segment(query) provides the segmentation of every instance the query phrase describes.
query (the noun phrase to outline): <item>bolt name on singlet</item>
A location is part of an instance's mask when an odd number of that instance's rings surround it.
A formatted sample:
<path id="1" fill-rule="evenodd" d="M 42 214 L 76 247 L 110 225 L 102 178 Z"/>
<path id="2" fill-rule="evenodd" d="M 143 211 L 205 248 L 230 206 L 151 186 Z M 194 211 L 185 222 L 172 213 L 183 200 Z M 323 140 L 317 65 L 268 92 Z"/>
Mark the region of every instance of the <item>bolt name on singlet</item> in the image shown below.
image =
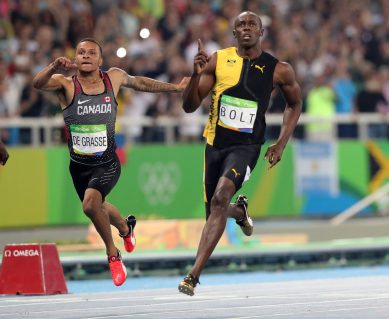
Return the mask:
<path id="1" fill-rule="evenodd" d="M 96 114 L 111 113 L 112 111 L 112 107 L 110 103 L 108 104 L 86 105 L 78 105 L 77 108 L 77 114 L 80 115 Z"/>
<path id="2" fill-rule="evenodd" d="M 229 129 L 246 133 L 252 133 L 255 122 L 258 107 L 256 102 L 250 100 L 238 98 L 226 95 L 223 95 L 220 103 L 219 120 L 218 124 L 228 129 Z"/>

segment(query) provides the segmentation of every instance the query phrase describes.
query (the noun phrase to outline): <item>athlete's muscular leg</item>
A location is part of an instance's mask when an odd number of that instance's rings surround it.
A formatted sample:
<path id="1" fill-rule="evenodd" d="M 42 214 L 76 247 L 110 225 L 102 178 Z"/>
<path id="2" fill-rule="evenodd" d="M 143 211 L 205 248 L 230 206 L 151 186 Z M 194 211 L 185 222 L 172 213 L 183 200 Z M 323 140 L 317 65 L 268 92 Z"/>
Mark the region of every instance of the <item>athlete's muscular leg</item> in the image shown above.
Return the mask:
<path id="1" fill-rule="evenodd" d="M 236 204 L 232 203 L 231 202 L 228 208 L 228 217 L 234 218 L 234 219 L 238 221 L 242 220 L 245 216 L 245 213 L 242 207 L 238 207 Z M 206 208 L 206 219 L 207 221 L 209 217 L 211 212 L 211 206 L 210 202 L 205 204 Z"/>
<path id="2" fill-rule="evenodd" d="M 211 201 L 211 211 L 205 225 L 202 233 L 196 258 L 195 264 L 191 272 L 195 276 L 199 277 L 202 270 L 220 239 L 224 231 L 228 214 L 228 210 L 230 203 L 230 201 L 235 192 L 235 186 L 232 181 L 225 177 L 221 177 L 218 183 Z"/>
<path id="3" fill-rule="evenodd" d="M 83 203 L 83 211 L 91 220 L 102 239 L 106 247 L 106 251 L 108 256 L 113 256 L 117 254 L 117 249 L 113 241 L 110 224 L 109 216 L 103 208 L 102 197 L 100 192 L 95 189 L 87 188 L 85 192 Z"/>
<path id="4" fill-rule="evenodd" d="M 120 214 L 118 210 L 114 205 L 110 203 L 105 201 L 102 205 L 103 209 L 109 217 L 110 224 L 116 227 L 121 235 L 125 235 L 128 234 L 129 230 L 128 226 L 125 220 Z"/>
<path id="5" fill-rule="evenodd" d="M 243 208 L 238 206 L 234 203 L 230 203 L 229 207 L 228 208 L 228 217 L 234 218 L 234 219 L 238 221 L 242 220 L 245 216 L 245 213 Z M 211 213 L 211 204 L 210 202 L 206 202 L 205 205 L 206 215 L 206 219 L 207 221 Z"/>

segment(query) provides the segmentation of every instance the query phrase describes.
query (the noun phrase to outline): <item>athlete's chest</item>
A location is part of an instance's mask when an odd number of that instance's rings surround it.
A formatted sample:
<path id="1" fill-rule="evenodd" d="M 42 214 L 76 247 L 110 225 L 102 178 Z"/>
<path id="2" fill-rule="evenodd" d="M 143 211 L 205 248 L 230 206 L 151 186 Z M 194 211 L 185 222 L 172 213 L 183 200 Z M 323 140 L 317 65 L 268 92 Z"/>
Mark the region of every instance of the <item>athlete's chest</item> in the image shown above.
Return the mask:
<path id="1" fill-rule="evenodd" d="M 107 117 L 116 117 L 116 104 L 111 94 L 107 93 L 101 93 L 103 94 L 93 95 L 80 94 L 75 97 L 72 110 L 73 115 L 75 115 L 80 118 L 91 118 L 104 116 Z"/>
<path id="2" fill-rule="evenodd" d="M 96 83 L 84 83 L 80 81 L 79 81 L 81 85 L 83 93 L 87 95 L 97 95 L 104 94 L 105 90 L 105 86 L 103 81 L 102 80 Z"/>
<path id="3" fill-rule="evenodd" d="M 269 63 L 265 61 L 261 61 L 260 59 L 251 60 L 233 57 L 227 57 L 219 64 L 219 68 L 217 74 L 217 82 L 225 84 L 245 84 L 246 86 L 255 87 L 269 83 L 272 84 L 273 80 L 274 67 Z"/>

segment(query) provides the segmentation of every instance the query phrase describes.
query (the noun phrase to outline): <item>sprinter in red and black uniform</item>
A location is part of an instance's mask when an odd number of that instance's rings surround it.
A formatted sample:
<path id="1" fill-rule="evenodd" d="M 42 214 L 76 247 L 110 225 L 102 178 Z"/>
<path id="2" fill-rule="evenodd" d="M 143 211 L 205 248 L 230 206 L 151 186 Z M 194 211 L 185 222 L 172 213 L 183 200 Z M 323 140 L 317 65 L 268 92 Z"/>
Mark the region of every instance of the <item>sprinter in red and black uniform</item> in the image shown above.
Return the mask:
<path id="1" fill-rule="evenodd" d="M 105 72 L 99 70 L 102 63 L 102 48 L 92 37 L 80 41 L 76 48 L 76 54 L 74 62 L 65 57 L 58 58 L 34 77 L 33 84 L 36 89 L 56 92 L 59 99 L 65 122 L 69 134 L 70 170 L 75 188 L 83 206 L 83 211 L 91 220 L 105 244 L 109 265 L 114 283 L 118 286 L 124 283 L 126 276 L 126 269 L 122 262 L 119 250 L 115 246 L 111 232 L 110 224 L 115 226 L 124 240 L 125 249 L 129 252 L 133 251 L 135 244 L 135 238 L 133 230 L 136 221 L 135 217 L 131 215 L 124 219 L 115 206 L 105 201 L 105 198 L 115 185 L 120 175 L 120 164 L 115 152 L 115 125 L 117 110 L 116 97 L 120 88 L 125 87 L 140 91 L 153 92 L 182 92 L 188 80 L 184 79 L 180 84 L 173 84 L 157 81 L 149 78 L 128 75 L 125 71 L 114 67 Z"/>
<path id="2" fill-rule="evenodd" d="M 199 39 L 198 52 L 194 59 L 194 70 L 190 81 L 183 95 L 183 107 L 186 112 L 192 112 L 196 110 L 207 95 L 211 92 L 211 101 L 209 119 L 204 132 L 207 143 L 205 150 L 204 194 L 206 207 L 206 222 L 201 237 L 195 263 L 191 271 L 177 287 L 181 292 L 192 296 L 202 270 L 221 237 L 226 225 L 227 217 L 233 217 L 245 235 L 250 236 L 253 231 L 253 223 L 248 213 L 248 201 L 245 196 L 239 195 L 235 204 L 230 204 L 232 197 L 249 178 L 257 162 L 264 139 L 266 126 L 265 115 L 274 86 L 279 86 L 287 102 L 281 131 L 278 141 L 269 147 L 264 158 L 270 162 L 270 169 L 280 161 L 284 148 L 296 125 L 301 111 L 301 97 L 300 88 L 295 79 L 294 71 L 289 64 L 280 61 L 270 54 L 262 50 L 260 39 L 264 32 L 260 17 L 252 12 L 243 12 L 235 19 L 233 33 L 239 46 L 220 50 L 208 57 Z"/>

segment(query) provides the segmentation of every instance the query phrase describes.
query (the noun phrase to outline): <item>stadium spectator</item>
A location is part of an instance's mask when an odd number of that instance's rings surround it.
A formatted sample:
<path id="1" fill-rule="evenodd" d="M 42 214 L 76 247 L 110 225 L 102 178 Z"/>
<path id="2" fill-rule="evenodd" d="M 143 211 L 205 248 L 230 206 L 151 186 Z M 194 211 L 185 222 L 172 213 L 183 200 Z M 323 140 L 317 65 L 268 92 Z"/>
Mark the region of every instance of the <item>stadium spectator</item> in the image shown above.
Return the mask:
<path id="1" fill-rule="evenodd" d="M 366 77 L 367 79 L 364 86 L 357 95 L 356 108 L 359 113 L 371 113 L 378 112 L 379 107 L 387 103 L 383 94 L 383 88 L 382 76 L 373 65 L 368 71 Z M 368 137 L 373 139 L 376 138 L 386 138 L 386 126 L 379 123 L 368 124 Z"/>
<path id="2" fill-rule="evenodd" d="M 314 117 L 332 118 L 335 114 L 335 94 L 331 87 L 329 86 L 327 77 L 323 74 L 316 76 L 315 85 L 308 93 L 306 100 L 306 113 Z M 319 122 L 310 123 L 306 125 L 306 137 L 310 140 L 329 140 L 333 138 L 333 127 L 332 123 L 329 123 L 324 120 L 320 120 Z"/>
<path id="3" fill-rule="evenodd" d="M 348 114 L 350 115 L 354 113 L 354 105 L 355 97 L 357 92 L 356 87 L 351 78 L 348 68 L 348 62 L 344 59 L 338 63 L 333 82 L 333 89 L 335 93 L 336 97 L 336 113 L 341 114 Z M 354 124 L 338 124 L 338 137 L 343 138 L 356 138 L 357 134 L 356 125 Z"/>

